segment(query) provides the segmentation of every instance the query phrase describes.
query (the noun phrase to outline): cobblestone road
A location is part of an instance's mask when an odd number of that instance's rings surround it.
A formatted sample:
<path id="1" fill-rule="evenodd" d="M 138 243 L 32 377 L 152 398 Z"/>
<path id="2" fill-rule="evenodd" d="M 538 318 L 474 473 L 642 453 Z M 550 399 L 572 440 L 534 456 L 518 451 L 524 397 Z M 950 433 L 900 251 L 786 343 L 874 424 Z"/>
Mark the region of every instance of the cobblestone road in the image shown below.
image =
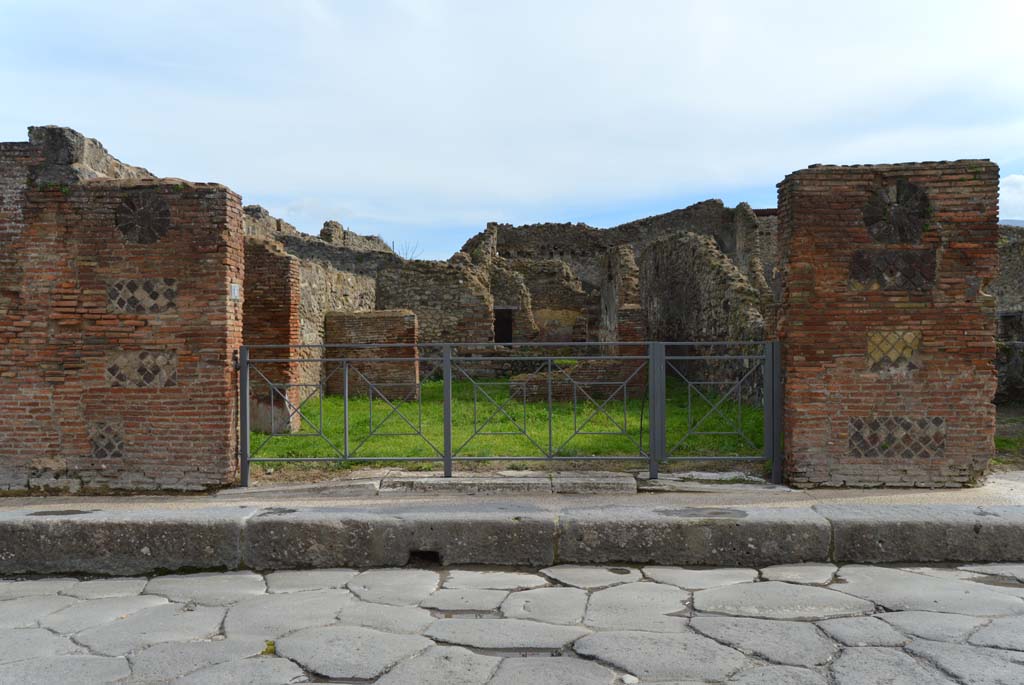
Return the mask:
<path id="1" fill-rule="evenodd" d="M 536 572 L 459 569 L 416 569 L 284 571 L 262 575 L 246 572 L 84 580 L 61 578 L 0 581 L 0 683 L 156 683 L 265 684 L 329 682 L 425 685 L 563 685 L 645 683 L 734 683 L 768 685 L 1024 684 L 1024 564 L 907 569 L 809 564 L 753 569 L 688 570 L 671 567 L 553 567 Z"/>

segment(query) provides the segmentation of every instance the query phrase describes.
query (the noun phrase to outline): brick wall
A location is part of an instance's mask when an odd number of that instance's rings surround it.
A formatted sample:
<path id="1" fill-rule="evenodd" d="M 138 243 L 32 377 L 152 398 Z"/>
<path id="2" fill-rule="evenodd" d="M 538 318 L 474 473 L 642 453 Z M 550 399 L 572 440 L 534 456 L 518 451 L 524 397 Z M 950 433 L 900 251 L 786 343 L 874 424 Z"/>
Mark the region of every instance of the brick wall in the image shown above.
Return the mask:
<path id="1" fill-rule="evenodd" d="M 416 398 L 419 390 L 418 334 L 417 317 L 411 310 L 382 310 L 369 312 L 330 312 L 325 319 L 325 345 L 401 344 L 395 347 L 353 348 L 334 348 L 327 351 L 332 358 L 401 358 L 403 361 L 349 362 L 349 395 L 368 395 L 368 381 L 379 387 L 380 392 L 391 401 Z M 326 392 L 330 394 L 344 394 L 344 376 L 342 364 L 328 361 L 325 365 Z"/>
<path id="2" fill-rule="evenodd" d="M 785 378 L 785 441 L 787 477 L 793 485 L 956 486 L 973 482 L 984 471 L 994 448 L 995 330 L 994 298 L 986 292 L 996 270 L 998 168 L 986 160 L 846 167 L 818 166 L 790 174 L 779 186 L 780 256 L 784 271 L 784 290 L 779 322 Z"/>
<path id="3" fill-rule="evenodd" d="M 31 144 L 0 144 L 0 231 L 4 246 L 0 275 L 0 489 L 196 489 L 228 482 L 234 475 L 236 448 L 236 374 L 230 361 L 241 340 L 242 302 L 231 298 L 232 283 L 241 286 L 244 269 L 240 198 L 223 186 L 146 178 L 136 168 L 102 159 L 99 144 L 83 145 L 63 129 L 34 130 Z M 94 168 L 83 167 L 86 152 L 94 161 Z M 95 169 L 125 176 L 107 179 Z"/>
<path id="4" fill-rule="evenodd" d="M 276 243 L 249 238 L 245 242 L 245 271 L 243 339 L 246 345 L 298 345 L 300 341 L 300 279 L 299 260 L 289 255 Z M 250 424 L 253 430 L 268 433 L 296 432 L 302 428 L 298 409 L 305 397 L 314 392 L 320 376 L 320 364 L 300 363 L 301 349 L 255 349 L 250 351 L 250 359 L 289 359 L 289 362 L 254 362 L 250 368 Z"/>

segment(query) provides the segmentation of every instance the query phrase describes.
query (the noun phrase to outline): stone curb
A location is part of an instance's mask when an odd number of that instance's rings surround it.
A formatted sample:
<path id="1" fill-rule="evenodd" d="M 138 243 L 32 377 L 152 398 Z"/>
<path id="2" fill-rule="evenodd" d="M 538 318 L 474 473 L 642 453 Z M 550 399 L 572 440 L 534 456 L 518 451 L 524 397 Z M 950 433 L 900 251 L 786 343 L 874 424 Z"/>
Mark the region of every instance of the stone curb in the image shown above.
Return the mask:
<path id="1" fill-rule="evenodd" d="M 869 563 L 1024 562 L 1024 507 L 821 505 L 810 508 L 709 508 L 614 506 L 543 511 L 528 504 L 482 502 L 458 505 L 382 505 L 374 510 L 335 508 L 280 509 L 247 507 L 191 510 L 0 512 L 0 574 L 66 574 L 129 575 L 172 571 L 399 566 L 417 559 L 435 559 L 446 565 L 467 564 L 543 566 L 559 563 L 619 563 L 750 567 L 805 562 Z"/>

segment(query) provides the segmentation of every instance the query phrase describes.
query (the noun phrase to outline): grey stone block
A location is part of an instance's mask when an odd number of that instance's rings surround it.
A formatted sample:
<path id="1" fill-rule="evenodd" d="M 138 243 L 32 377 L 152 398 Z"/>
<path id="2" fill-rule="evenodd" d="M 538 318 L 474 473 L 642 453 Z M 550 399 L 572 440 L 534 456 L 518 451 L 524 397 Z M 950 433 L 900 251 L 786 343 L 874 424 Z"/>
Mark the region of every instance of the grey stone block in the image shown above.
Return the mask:
<path id="1" fill-rule="evenodd" d="M 548 494 L 552 492 L 551 480 L 547 473 L 535 476 L 486 477 L 469 477 L 447 478 L 436 476 L 421 477 L 394 476 L 385 478 L 381 481 L 379 493 L 382 496 L 404 496 L 430 494 L 461 495 L 503 495 Z"/>
<path id="2" fill-rule="evenodd" d="M 607 494 L 611 493 L 628 494 L 637 492 L 637 481 L 631 474 L 608 473 L 590 474 L 556 473 L 551 477 L 551 491 L 556 494 Z"/>
<path id="3" fill-rule="evenodd" d="M 558 561 L 562 563 L 602 563 L 617 562 L 720 566 L 757 566 L 808 561 L 825 561 L 828 557 L 830 530 L 826 520 L 812 511 L 801 509 L 642 508 L 621 508 L 567 509 L 560 518 Z"/>
<path id="4" fill-rule="evenodd" d="M 951 562 L 1001 562 L 1024 561 L 1024 507 L 1006 506 L 928 505 L 818 505 L 813 508 L 833 524 L 835 540 L 833 560 L 840 563 Z"/>
<path id="5" fill-rule="evenodd" d="M 235 569 L 240 564 L 239 541 L 245 520 L 254 510 L 213 508 L 192 510 L 130 511 L 96 511 L 73 513 L 67 511 L 19 512 L 0 512 L 0 574 L 37 573 L 80 573 L 104 575 L 139 574 L 187 569 Z"/>
<path id="6" fill-rule="evenodd" d="M 556 531 L 554 514 L 485 508 L 478 510 L 417 509 L 411 508 L 368 513 L 349 510 L 318 509 L 298 511 L 266 510 L 248 521 L 243 542 L 243 559 L 249 567 L 261 570 L 349 566 L 358 568 L 406 565 L 414 553 L 436 553 L 444 564 L 484 564 L 545 566 L 553 562 Z"/>
<path id="7" fill-rule="evenodd" d="M 412 543 L 408 528 L 398 519 L 386 515 L 326 509 L 306 509 L 300 510 L 273 509 L 262 511 L 247 522 L 242 542 L 242 558 L 247 567 L 259 570 L 315 568 L 391 566 L 400 566 L 408 563 L 408 553 Z"/>

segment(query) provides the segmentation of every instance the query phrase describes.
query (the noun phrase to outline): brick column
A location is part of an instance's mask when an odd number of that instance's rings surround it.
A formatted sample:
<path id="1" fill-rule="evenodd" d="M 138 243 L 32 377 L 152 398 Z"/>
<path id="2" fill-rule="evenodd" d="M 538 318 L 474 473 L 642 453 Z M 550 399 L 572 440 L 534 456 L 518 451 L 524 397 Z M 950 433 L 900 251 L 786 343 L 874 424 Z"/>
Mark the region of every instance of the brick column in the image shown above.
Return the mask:
<path id="1" fill-rule="evenodd" d="M 996 272 L 998 167 L 985 159 L 951 162 L 846 167 L 816 166 L 790 174 L 779 184 L 780 258 L 785 280 L 779 327 L 783 348 L 786 474 L 793 486 L 958 486 L 972 483 L 984 473 L 993 450 L 995 419 L 995 301 L 986 291 Z"/>

